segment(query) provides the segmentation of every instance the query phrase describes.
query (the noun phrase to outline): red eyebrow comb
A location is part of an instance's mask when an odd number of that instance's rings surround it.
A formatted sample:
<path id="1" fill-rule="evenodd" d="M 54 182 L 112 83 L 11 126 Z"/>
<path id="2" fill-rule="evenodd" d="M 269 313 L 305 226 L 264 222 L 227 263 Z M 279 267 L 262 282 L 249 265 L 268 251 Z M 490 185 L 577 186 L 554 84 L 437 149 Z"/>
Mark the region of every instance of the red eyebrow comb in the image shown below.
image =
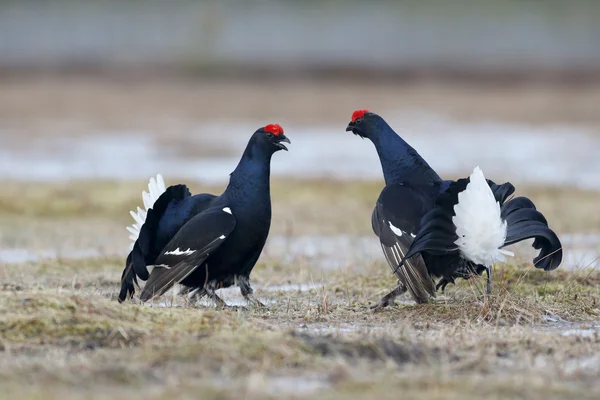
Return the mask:
<path id="1" fill-rule="evenodd" d="M 279 134 L 284 134 L 284 131 L 282 127 L 278 124 L 267 124 L 269 125 L 265 126 L 264 131 L 267 132 L 271 133 L 276 136 L 281 135 Z"/>
<path id="2" fill-rule="evenodd" d="M 363 118 L 365 113 L 370 112 L 366 109 L 362 109 L 360 110 L 355 110 L 352 115 L 352 122 L 356 122 L 354 121 L 359 118 Z"/>

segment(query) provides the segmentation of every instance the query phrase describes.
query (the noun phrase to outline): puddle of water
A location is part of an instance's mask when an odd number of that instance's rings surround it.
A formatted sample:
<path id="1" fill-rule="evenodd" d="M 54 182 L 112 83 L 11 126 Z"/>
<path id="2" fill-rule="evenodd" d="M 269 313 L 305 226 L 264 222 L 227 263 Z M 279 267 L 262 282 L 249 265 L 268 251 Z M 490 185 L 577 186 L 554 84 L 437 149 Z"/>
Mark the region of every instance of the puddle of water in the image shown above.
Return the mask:
<path id="1" fill-rule="evenodd" d="M 596 149 L 600 148 L 600 139 L 588 130 L 565 127 L 542 127 L 497 123 L 464 123 L 429 114 L 414 112 L 389 118 L 398 132 L 422 154 L 441 175 L 456 174 L 468 175 L 475 165 L 480 165 L 488 175 L 498 181 L 531 182 L 539 184 L 600 188 L 600 159 L 596 155 Z M 50 140 L 42 139 L 33 147 L 12 145 L 10 140 L 2 141 L 0 148 L 0 173 L 6 179 L 52 181 L 74 179 L 145 179 L 160 172 L 165 176 L 206 181 L 223 181 L 234 168 L 250 133 L 261 123 L 248 121 L 247 123 L 227 123 L 227 137 L 208 134 L 223 130 L 223 124 L 208 124 L 194 134 L 198 147 L 212 145 L 214 140 L 226 141 L 233 154 L 211 157 L 181 157 L 176 154 L 164 154 L 151 134 L 146 132 L 123 132 L 118 135 L 108 135 L 103 132 L 77 139 L 54 137 Z M 273 175 L 351 179 L 381 179 L 380 164 L 371 145 L 344 131 L 343 125 L 324 128 L 310 128 L 292 125 L 286 128 L 294 142 L 289 153 L 273 157 Z M 500 147 L 511 151 L 497 151 Z M 181 146 L 191 146 L 182 142 Z"/>

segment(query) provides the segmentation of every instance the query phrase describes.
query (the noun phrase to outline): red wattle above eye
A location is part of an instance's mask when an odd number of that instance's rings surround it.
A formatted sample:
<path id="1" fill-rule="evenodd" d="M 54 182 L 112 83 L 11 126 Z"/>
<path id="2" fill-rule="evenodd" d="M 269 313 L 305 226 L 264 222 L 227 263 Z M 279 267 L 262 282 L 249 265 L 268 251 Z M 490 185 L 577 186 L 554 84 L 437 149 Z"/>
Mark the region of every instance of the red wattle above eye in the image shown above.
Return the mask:
<path id="1" fill-rule="evenodd" d="M 355 110 L 352 115 L 352 122 L 354 122 L 359 118 L 363 118 L 365 113 L 370 112 L 366 109 L 361 109 L 363 110 Z"/>
<path id="2" fill-rule="evenodd" d="M 276 136 L 281 135 L 279 134 L 284 134 L 284 131 L 282 127 L 278 124 L 270 124 L 266 126 L 265 125 L 264 131 L 270 133 L 271 133 Z"/>

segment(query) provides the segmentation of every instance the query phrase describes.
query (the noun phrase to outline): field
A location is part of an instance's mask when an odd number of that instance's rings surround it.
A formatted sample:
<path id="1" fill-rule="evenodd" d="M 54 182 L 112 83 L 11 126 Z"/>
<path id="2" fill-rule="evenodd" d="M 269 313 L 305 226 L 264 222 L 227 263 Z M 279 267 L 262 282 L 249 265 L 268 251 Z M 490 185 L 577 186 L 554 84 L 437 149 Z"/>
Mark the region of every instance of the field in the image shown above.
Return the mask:
<path id="1" fill-rule="evenodd" d="M 392 307 L 373 314 L 369 309 L 395 282 L 370 229 L 370 213 L 383 183 L 378 181 L 311 179 L 274 177 L 272 184 L 273 220 L 270 242 L 251 276 L 257 297 L 267 304 L 266 309 L 248 307 L 218 310 L 208 303 L 195 304 L 173 294 L 143 306 L 132 300 L 120 305 L 116 299 L 128 243 L 124 225 L 131 223 L 128 211 L 139 205 L 144 180 L 79 180 L 64 182 L 6 181 L 0 195 L 0 390 L 3 399 L 179 399 L 290 398 L 355 399 L 386 398 L 474 399 L 478 398 L 593 399 L 600 397 L 600 303 L 600 274 L 594 262 L 566 256 L 564 266 L 550 273 L 532 269 L 525 246 L 516 247 L 523 256 L 494 269 L 494 294 L 484 295 L 485 279 L 460 281 L 432 304 L 414 305 L 407 297 Z M 14 97 L 0 99 L 8 124 L 32 135 L 28 140 L 49 134 L 43 123 L 49 114 L 71 111 L 62 117 L 78 121 L 68 129 L 102 122 L 110 126 L 141 126 L 142 108 L 154 116 L 143 123 L 160 125 L 159 105 L 135 103 L 132 116 L 124 116 L 99 85 L 84 86 L 83 92 L 97 92 L 99 99 L 77 104 L 77 89 L 68 83 L 61 95 L 58 84 L 37 82 L 25 97 L 22 81 Z M 600 124 L 587 101 L 600 93 L 590 89 L 579 96 L 564 88 L 553 88 L 515 96 L 517 106 L 500 92 L 493 96 L 465 93 L 461 102 L 427 100 L 430 87 L 404 89 L 418 94 L 412 101 L 459 118 L 467 118 L 467 103 L 478 104 L 484 117 L 539 124 L 544 115 L 553 115 L 548 123 L 579 123 L 597 129 Z M 569 246 L 596 255 L 598 242 L 585 248 L 586 237 L 594 238 L 600 230 L 600 191 L 569 188 L 523 186 L 517 192 L 530 197 Z M 224 184 L 205 184 L 169 177 L 170 182 L 183 181 L 194 191 L 221 192 Z M 292 119 L 293 110 L 271 103 L 267 111 L 256 110 L 262 118 L 280 112 Z M 547 91 L 577 100 L 566 104 L 543 102 Z M 224 290 L 223 297 L 231 305 L 243 305 L 238 290 Z M 167 86 L 166 96 L 192 96 L 185 88 Z M 124 108 L 127 96 L 147 102 L 148 93 L 126 94 L 120 98 Z M 312 102 L 304 101 L 300 107 L 304 115 L 310 115 Z M 241 109 L 243 119 L 257 114 Z M 10 89 L 15 83 L 1 82 L 0 86 Z M 193 118 L 207 118 L 205 109 Z M 24 139 L 13 137 L 14 146 Z M 385 88 L 380 96 L 392 96 Z M 328 119 L 317 112 L 314 118 Z M 228 101 L 217 96 L 216 103 Z"/>
<path id="2" fill-rule="evenodd" d="M 152 305 L 118 304 L 115 299 L 123 263 L 122 257 L 106 256 L 70 259 L 67 254 L 56 259 L 4 265 L 2 269 L 1 324 L 3 357 L 0 371 L 3 389 L 9 398 L 109 398 L 117 395 L 138 398 L 194 398 L 199 392 L 206 398 L 303 396 L 369 398 L 375 393 L 385 398 L 399 392 L 436 398 L 475 397 L 492 393 L 509 398 L 518 393 L 528 397 L 596 398 L 600 342 L 594 330 L 589 334 L 564 334 L 592 326 L 597 321 L 600 277 L 593 268 L 561 269 L 548 274 L 528 267 L 526 263 L 501 266 L 495 270 L 496 287 L 492 296 L 483 296 L 483 279 L 461 282 L 433 304 L 418 306 L 407 302 L 375 314 L 367 309 L 395 283 L 381 257 L 365 264 L 326 269 L 313 264 L 319 258 L 297 255 L 290 259 L 266 254 L 252 275 L 258 297 L 268 304 L 268 309 L 216 310 L 208 305 L 195 305 L 173 296 Z M 114 239 L 104 244 L 108 248 L 126 240 L 120 229 L 127 221 L 127 210 L 137 204 L 137 191 L 128 191 L 135 183 L 79 184 L 66 188 L 49 185 L 30 192 L 24 185 L 14 184 L 2 197 L 2 212 L 6 217 L 2 241 L 36 245 L 36 241 L 71 241 L 73 246 L 90 247 L 98 233 Z M 380 183 L 280 182 L 273 183 L 274 218 L 273 235 L 293 238 L 304 233 L 368 235 L 368 216 Z M 534 200 L 550 199 L 546 209 L 556 209 L 574 194 L 533 189 L 527 192 Z M 592 211 L 598 197 L 595 193 L 581 192 L 576 195 Z M 577 220 L 577 215 L 564 214 L 549 218 L 556 222 Z M 235 304 L 241 296 L 231 289 L 224 298 Z M 325 207 L 329 202 L 340 205 L 334 211 Z M 347 224 L 347 215 L 355 215 L 357 220 Z M 22 229 L 37 237 L 23 237 Z"/>

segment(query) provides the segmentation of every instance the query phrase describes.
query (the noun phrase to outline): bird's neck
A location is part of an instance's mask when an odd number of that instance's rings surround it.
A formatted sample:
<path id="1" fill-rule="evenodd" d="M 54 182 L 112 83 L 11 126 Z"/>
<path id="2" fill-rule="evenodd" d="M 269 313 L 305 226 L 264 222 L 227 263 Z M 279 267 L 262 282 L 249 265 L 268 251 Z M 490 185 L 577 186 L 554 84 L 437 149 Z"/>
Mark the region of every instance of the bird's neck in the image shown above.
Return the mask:
<path id="1" fill-rule="evenodd" d="M 235 170 L 231 173 L 229 185 L 226 190 L 229 198 L 233 201 L 239 200 L 243 203 L 249 204 L 255 201 L 264 203 L 270 205 L 270 162 L 272 154 L 263 150 L 252 144 L 249 144 Z"/>
<path id="2" fill-rule="evenodd" d="M 373 136 L 371 140 L 375 146 L 379 156 L 386 184 L 403 183 L 423 184 L 427 183 L 440 181 L 440 177 L 416 151 L 398 135 L 386 124 L 379 130 L 377 135 Z"/>

